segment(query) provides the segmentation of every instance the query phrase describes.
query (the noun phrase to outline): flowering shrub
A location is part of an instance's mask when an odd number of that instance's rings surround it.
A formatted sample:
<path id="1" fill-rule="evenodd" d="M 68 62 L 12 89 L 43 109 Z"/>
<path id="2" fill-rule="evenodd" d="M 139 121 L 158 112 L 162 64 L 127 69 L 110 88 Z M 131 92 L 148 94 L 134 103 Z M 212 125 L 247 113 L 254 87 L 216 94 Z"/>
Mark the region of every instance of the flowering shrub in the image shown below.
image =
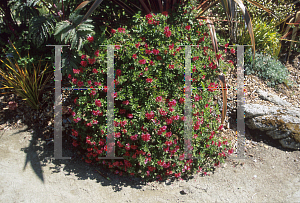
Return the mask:
<path id="1" fill-rule="evenodd" d="M 127 174 L 139 176 L 147 180 L 161 179 L 172 176 L 179 178 L 186 174 L 203 171 L 205 173 L 224 161 L 226 154 L 233 152 L 228 142 L 222 138 L 215 136 L 222 127 L 220 123 L 220 113 L 217 106 L 213 106 L 213 96 L 218 94 L 216 80 L 218 73 L 225 71 L 230 64 L 224 62 L 221 53 L 216 56 L 212 49 L 207 27 L 204 21 L 199 21 L 193 18 L 195 12 L 189 7 L 185 7 L 180 13 L 170 17 L 166 11 L 161 14 L 149 14 L 142 18 L 139 13 L 132 18 L 136 24 L 130 31 L 125 27 L 110 30 L 112 37 L 107 40 L 107 44 L 115 45 L 115 52 L 114 63 L 115 77 L 114 84 L 107 84 L 107 53 L 105 48 L 93 43 L 94 37 L 90 36 L 85 45 L 86 52 L 81 57 L 81 68 L 73 71 L 75 75 L 69 75 L 74 88 L 82 87 L 103 88 L 103 91 L 93 90 L 76 90 L 75 108 L 70 111 L 74 117 L 73 146 L 82 148 L 86 152 L 84 160 L 88 163 L 97 163 L 105 165 L 119 175 Z M 184 89 L 185 63 L 185 47 L 177 45 L 191 45 L 200 45 L 192 48 L 192 88 L 202 87 L 202 89 L 192 90 L 193 138 L 189 145 L 194 157 L 200 159 L 184 159 L 184 113 L 185 93 Z M 100 158 L 106 156 L 107 147 L 106 142 L 107 130 L 106 126 L 107 94 L 107 85 L 115 85 L 114 99 L 115 105 L 114 135 L 116 142 L 115 157 L 124 157 L 124 160 L 105 160 Z M 218 57 L 220 66 L 215 65 Z"/>

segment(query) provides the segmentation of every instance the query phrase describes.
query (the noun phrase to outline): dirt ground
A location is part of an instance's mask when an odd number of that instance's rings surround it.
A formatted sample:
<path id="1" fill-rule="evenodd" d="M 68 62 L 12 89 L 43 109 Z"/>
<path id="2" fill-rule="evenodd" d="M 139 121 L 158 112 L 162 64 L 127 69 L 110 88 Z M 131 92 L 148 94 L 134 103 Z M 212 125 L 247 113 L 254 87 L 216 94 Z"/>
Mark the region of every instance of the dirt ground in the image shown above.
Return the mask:
<path id="1" fill-rule="evenodd" d="M 268 142 L 259 142 L 259 138 L 254 141 L 247 141 L 253 143 L 252 147 L 247 148 L 245 159 L 236 159 L 234 154 L 229 157 L 226 162 L 216 169 L 215 173 L 208 176 L 195 175 L 191 178 L 185 180 L 145 183 L 136 178 L 121 177 L 108 172 L 98 167 L 89 165 L 81 160 L 71 149 L 71 145 L 67 143 L 64 144 L 63 156 L 74 157 L 70 160 L 55 160 L 48 157 L 54 156 L 54 145 L 48 145 L 39 136 L 39 129 L 31 130 L 24 126 L 18 129 L 2 130 L 0 137 L 0 202 L 119 202 L 244 202 L 300 202 L 300 151 L 286 151 Z M 111 180 L 108 180 L 98 173 L 96 169 L 108 176 Z"/>

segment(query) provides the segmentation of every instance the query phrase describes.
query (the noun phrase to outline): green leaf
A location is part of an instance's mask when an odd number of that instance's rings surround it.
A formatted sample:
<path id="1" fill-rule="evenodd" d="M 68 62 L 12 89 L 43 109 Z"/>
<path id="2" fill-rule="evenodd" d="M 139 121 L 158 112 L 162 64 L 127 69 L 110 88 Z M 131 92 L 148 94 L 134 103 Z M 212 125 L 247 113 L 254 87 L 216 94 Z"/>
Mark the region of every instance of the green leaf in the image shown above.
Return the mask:
<path id="1" fill-rule="evenodd" d="M 29 23 L 29 37 L 32 39 L 33 43 L 39 47 L 42 44 L 47 40 L 48 40 L 48 37 L 51 36 L 54 29 L 54 25 L 56 22 L 54 18 L 43 16 L 36 16 L 32 18 Z"/>

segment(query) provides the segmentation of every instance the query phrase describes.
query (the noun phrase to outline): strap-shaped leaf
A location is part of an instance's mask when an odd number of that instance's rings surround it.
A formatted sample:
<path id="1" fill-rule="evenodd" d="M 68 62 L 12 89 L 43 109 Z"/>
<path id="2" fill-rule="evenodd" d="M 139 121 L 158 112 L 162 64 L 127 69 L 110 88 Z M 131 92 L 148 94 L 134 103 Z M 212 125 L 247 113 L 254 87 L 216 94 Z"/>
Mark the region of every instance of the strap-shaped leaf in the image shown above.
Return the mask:
<path id="1" fill-rule="evenodd" d="M 242 1 L 240 0 L 234 0 L 240 8 L 244 17 L 249 33 L 251 40 L 251 42 L 253 46 L 253 56 L 255 60 L 255 40 L 253 30 L 251 19 L 249 14 Z"/>
<path id="2" fill-rule="evenodd" d="M 210 34 L 212 42 L 213 48 L 216 55 L 218 52 L 218 47 L 216 34 L 214 26 L 213 21 L 212 21 L 208 19 L 206 20 L 207 22 L 207 24 L 210 31 Z M 217 61 L 217 66 L 219 66 L 219 62 L 217 59 L 216 63 Z"/>
<path id="3" fill-rule="evenodd" d="M 227 106 L 227 89 L 225 80 L 225 76 L 222 74 L 223 75 L 219 75 L 219 80 L 221 84 L 222 90 L 223 106 L 222 113 L 221 124 L 224 124 L 225 116 L 226 118 Z"/>
<path id="4" fill-rule="evenodd" d="M 111 0 L 116 4 L 117 4 L 121 7 L 128 13 L 131 15 L 134 15 L 135 11 L 128 6 L 128 5 L 121 1 L 117 0 Z"/>
<path id="5" fill-rule="evenodd" d="M 83 8 L 89 3 L 92 1 L 85 1 L 81 3 L 75 10 L 75 11 Z"/>
<path id="6" fill-rule="evenodd" d="M 248 2 L 260 8 L 261 9 L 262 9 L 267 12 L 274 16 L 277 20 L 279 18 L 270 10 L 264 7 L 260 4 L 256 2 L 249 0 L 247 0 Z"/>
<path id="7" fill-rule="evenodd" d="M 80 23 L 79 24 L 79 25 L 83 22 L 87 20 L 94 10 L 101 4 L 103 0 L 96 0 L 88 11 L 82 19 Z"/>
<path id="8" fill-rule="evenodd" d="M 203 12 L 204 13 L 210 8 L 216 5 L 219 1 L 215 1 L 208 6 L 200 11 L 200 12 L 197 16 L 196 18 L 199 18 L 202 14 L 203 16 Z"/>

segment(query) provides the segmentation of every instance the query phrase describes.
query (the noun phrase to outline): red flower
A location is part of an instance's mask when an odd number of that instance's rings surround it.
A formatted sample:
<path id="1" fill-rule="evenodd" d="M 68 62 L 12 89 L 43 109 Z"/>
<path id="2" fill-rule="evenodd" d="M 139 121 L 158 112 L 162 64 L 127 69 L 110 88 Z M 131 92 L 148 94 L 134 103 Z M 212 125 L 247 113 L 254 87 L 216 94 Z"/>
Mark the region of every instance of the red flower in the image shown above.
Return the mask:
<path id="1" fill-rule="evenodd" d="M 174 47 L 174 43 L 171 44 L 173 45 L 169 45 L 169 50 L 172 50 Z"/>
<path id="2" fill-rule="evenodd" d="M 78 69 L 73 69 L 73 73 L 75 74 L 79 74 L 80 72 L 80 70 Z"/>
<path id="3" fill-rule="evenodd" d="M 225 44 L 225 48 L 226 48 L 230 45 L 229 44 L 230 43 Z"/>
<path id="4" fill-rule="evenodd" d="M 192 26 L 188 25 L 184 28 L 189 31 L 191 28 L 191 27 Z"/>
<path id="5" fill-rule="evenodd" d="M 120 45 L 115 45 L 115 47 L 118 51 L 120 49 Z"/>
<path id="6" fill-rule="evenodd" d="M 89 159 L 86 159 L 85 162 L 87 163 L 91 163 L 93 161 Z"/>
<path id="7" fill-rule="evenodd" d="M 196 66 L 194 66 L 192 70 L 194 73 L 196 70 Z"/>
<path id="8" fill-rule="evenodd" d="M 141 64 L 145 64 L 146 62 L 146 60 L 144 59 L 142 59 L 138 62 Z"/>
<path id="9" fill-rule="evenodd" d="M 235 54 L 235 49 L 232 48 L 230 51 L 232 54 Z"/>
<path id="10" fill-rule="evenodd" d="M 167 36 L 165 37 L 170 37 L 171 35 L 171 31 L 166 31 L 164 34 Z"/>
<path id="11" fill-rule="evenodd" d="M 151 78 L 147 78 L 146 81 L 148 83 L 150 83 L 154 80 Z"/>
<path id="12" fill-rule="evenodd" d="M 146 115 L 145 115 L 149 121 L 150 120 L 153 118 L 154 118 L 154 112 L 152 110 L 150 113 L 146 113 Z"/>
<path id="13" fill-rule="evenodd" d="M 84 83 L 81 81 L 80 81 L 76 84 L 80 87 L 83 86 Z"/>
<path id="14" fill-rule="evenodd" d="M 161 102 L 162 100 L 162 96 L 158 96 L 156 99 L 156 102 Z"/>
<path id="15" fill-rule="evenodd" d="M 218 130 L 222 130 L 223 129 L 223 125 L 220 125 L 218 129 Z"/>
<path id="16" fill-rule="evenodd" d="M 166 135 L 167 138 L 170 138 L 172 136 L 172 132 L 167 132 Z M 172 143 L 172 142 L 171 141 L 171 143 Z"/>
<path id="17" fill-rule="evenodd" d="M 174 69 L 174 65 L 169 65 L 169 69 L 173 70 Z"/>
<path id="18" fill-rule="evenodd" d="M 97 69 L 95 68 L 93 68 L 92 72 L 96 74 L 98 73 Z"/>
<path id="19" fill-rule="evenodd" d="M 122 104 L 127 105 L 129 104 L 129 101 L 127 100 L 125 101 L 123 101 Z"/>
<path id="20" fill-rule="evenodd" d="M 121 70 L 119 68 L 116 72 L 117 76 L 121 76 Z"/>
<path id="21" fill-rule="evenodd" d="M 118 133 L 115 133 L 114 137 L 116 138 L 120 138 L 121 133 L 120 132 L 116 132 Z"/>
<path id="22" fill-rule="evenodd" d="M 151 14 L 148 14 L 145 16 L 147 20 L 153 17 Z"/>
<path id="23" fill-rule="evenodd" d="M 151 50 L 146 50 L 148 49 L 145 50 L 146 54 L 150 55 L 152 52 Z"/>
<path id="24" fill-rule="evenodd" d="M 149 141 L 151 137 L 149 133 L 145 134 L 143 132 L 141 136 L 143 140 L 144 141 L 148 142 Z"/>
<path id="25" fill-rule="evenodd" d="M 84 68 L 85 67 L 87 66 L 87 62 L 85 61 L 81 61 L 80 65 L 81 64 Z"/>
<path id="26" fill-rule="evenodd" d="M 130 144 L 128 142 L 125 147 L 125 148 L 127 151 L 130 150 Z"/>
<path id="27" fill-rule="evenodd" d="M 86 55 L 82 55 L 81 58 L 82 60 L 86 58 Z"/>
<path id="28" fill-rule="evenodd" d="M 137 55 L 135 54 L 133 54 L 132 58 L 137 59 Z"/>
<path id="29" fill-rule="evenodd" d="M 94 64 L 96 60 L 97 59 L 92 58 L 94 59 L 89 58 L 89 60 L 88 58 L 89 64 Z"/>
<path id="30" fill-rule="evenodd" d="M 88 40 L 91 44 L 94 40 L 93 36 L 91 36 L 86 39 Z"/>
<path id="31" fill-rule="evenodd" d="M 195 100 L 195 101 L 199 101 L 201 97 L 202 100 L 202 97 L 197 94 L 194 96 Z"/>
<path id="32" fill-rule="evenodd" d="M 161 56 L 157 56 L 156 59 L 158 60 L 162 60 Z"/>
<path id="33" fill-rule="evenodd" d="M 101 107 L 102 103 L 101 105 L 101 101 L 96 99 L 95 104 L 96 106 Z"/>
<path id="34" fill-rule="evenodd" d="M 159 50 L 157 49 L 158 50 L 153 49 L 153 53 L 154 55 L 158 55 L 159 54 Z"/>
<path id="35" fill-rule="evenodd" d="M 118 28 L 118 32 L 122 33 L 126 33 L 125 28 Z"/>
<path id="36" fill-rule="evenodd" d="M 232 63 L 234 66 L 234 62 L 231 60 L 229 60 L 228 63 Z"/>
<path id="37" fill-rule="evenodd" d="M 180 98 L 179 102 L 182 104 L 184 103 L 185 99 L 184 98 Z"/>
<path id="38" fill-rule="evenodd" d="M 152 60 L 148 63 L 150 63 L 150 65 L 154 65 L 154 62 Z"/>
<path id="39" fill-rule="evenodd" d="M 113 34 L 117 32 L 113 29 L 111 29 L 111 33 Z"/>
<path id="40" fill-rule="evenodd" d="M 131 114 L 127 114 L 128 119 L 129 118 L 133 118 L 133 115 Z"/>
<path id="41" fill-rule="evenodd" d="M 199 59 L 199 56 L 196 56 L 195 58 L 194 56 L 192 60 L 195 61 Z"/>
<path id="42" fill-rule="evenodd" d="M 178 52 L 183 48 L 179 47 L 177 48 L 176 49 L 177 53 Z"/>
<path id="43" fill-rule="evenodd" d="M 138 134 L 137 134 L 130 136 L 130 139 L 134 141 L 137 140 Z"/>
<path id="44" fill-rule="evenodd" d="M 76 140 L 75 141 L 74 139 L 72 144 L 75 148 L 76 147 L 79 145 Z"/>
<path id="45" fill-rule="evenodd" d="M 140 43 L 136 44 L 135 45 L 137 49 L 138 47 L 139 49 Z"/>
<path id="46" fill-rule="evenodd" d="M 167 11 L 163 11 L 162 14 L 166 16 L 168 16 L 168 12 Z"/>
<path id="47" fill-rule="evenodd" d="M 98 57 L 99 55 L 99 50 L 96 50 L 94 54 L 94 55 Z"/>

